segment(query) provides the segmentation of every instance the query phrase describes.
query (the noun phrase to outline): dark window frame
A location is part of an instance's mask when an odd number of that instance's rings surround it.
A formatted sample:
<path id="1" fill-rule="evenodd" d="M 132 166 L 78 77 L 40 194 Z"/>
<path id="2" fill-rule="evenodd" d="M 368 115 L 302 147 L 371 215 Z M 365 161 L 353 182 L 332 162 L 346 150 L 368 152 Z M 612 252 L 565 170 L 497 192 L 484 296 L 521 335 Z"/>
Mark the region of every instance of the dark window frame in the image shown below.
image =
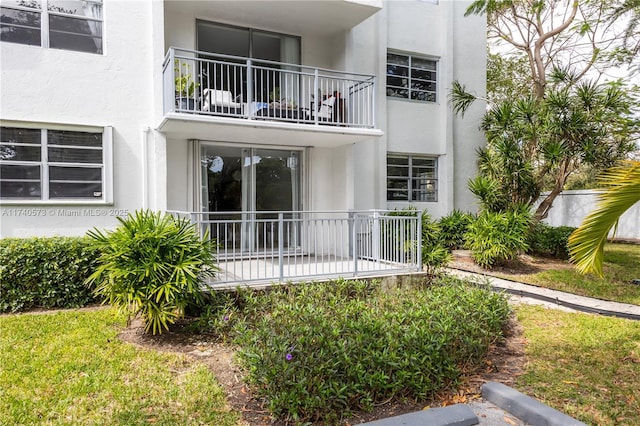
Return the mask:
<path id="1" fill-rule="evenodd" d="M 386 197 L 388 202 L 438 202 L 438 156 L 389 153 L 387 157 Z"/>
<path id="2" fill-rule="evenodd" d="M 48 48 L 97 54 L 103 55 L 104 51 L 104 18 L 103 14 L 104 6 L 103 0 L 87 0 L 82 3 L 88 7 L 98 7 L 99 17 L 85 16 L 77 13 L 77 9 L 67 10 L 56 4 L 56 0 L 38 0 L 37 2 L 20 4 L 3 4 L 0 10 L 2 21 L 0 25 L 0 41 L 5 42 L 37 46 Z M 25 22 L 13 21 L 10 15 L 17 16 L 21 14 L 26 21 L 26 16 L 37 17 L 37 24 L 25 25 Z M 22 38 L 19 36 L 22 31 Z M 29 38 L 27 33 L 31 33 Z M 35 36 L 39 39 L 37 42 Z"/>
<path id="3" fill-rule="evenodd" d="M 418 102 L 437 103 L 438 99 L 438 87 L 439 61 L 434 58 L 422 55 L 403 53 L 390 50 L 387 52 L 386 73 L 386 90 L 388 98 L 397 99 L 404 99 Z"/>
<path id="4" fill-rule="evenodd" d="M 111 163 L 108 159 L 111 148 L 104 131 L 84 130 L 67 130 L 10 126 L 2 126 L 0 130 L 0 202 L 23 201 L 43 202 L 62 201 L 94 201 L 106 202 L 110 200 L 110 189 Z M 19 149 L 29 151 L 27 158 L 20 158 Z"/>

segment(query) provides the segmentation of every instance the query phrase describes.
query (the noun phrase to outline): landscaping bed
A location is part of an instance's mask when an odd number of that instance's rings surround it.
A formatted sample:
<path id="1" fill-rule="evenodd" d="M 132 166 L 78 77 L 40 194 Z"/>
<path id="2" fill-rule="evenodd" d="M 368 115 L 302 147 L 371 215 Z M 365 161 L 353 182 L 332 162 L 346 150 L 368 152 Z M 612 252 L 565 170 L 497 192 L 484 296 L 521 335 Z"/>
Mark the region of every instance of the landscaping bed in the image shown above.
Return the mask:
<path id="1" fill-rule="evenodd" d="M 258 397 L 245 382 L 247 372 L 240 368 L 234 360 L 238 347 L 228 342 L 222 342 L 210 336 L 192 332 L 188 321 L 182 321 L 160 335 L 145 334 L 143 322 L 136 319 L 118 335 L 120 339 L 138 346 L 163 352 L 185 354 L 198 362 L 206 364 L 216 377 L 225 393 L 230 406 L 242 415 L 243 421 L 251 425 L 266 425 L 281 426 L 292 424 L 282 419 L 276 419 L 269 413 L 264 400 Z M 368 412 L 359 411 L 344 419 L 340 424 L 357 424 L 416 411 L 429 407 L 436 407 L 472 401 L 480 398 L 482 384 L 491 381 L 497 381 L 514 387 L 517 379 L 523 373 L 525 344 L 521 327 L 515 318 L 511 318 L 504 330 L 504 339 L 491 345 L 482 363 L 474 372 L 463 376 L 457 389 L 446 389 L 434 395 L 432 399 L 425 401 L 396 400 L 376 405 Z"/>

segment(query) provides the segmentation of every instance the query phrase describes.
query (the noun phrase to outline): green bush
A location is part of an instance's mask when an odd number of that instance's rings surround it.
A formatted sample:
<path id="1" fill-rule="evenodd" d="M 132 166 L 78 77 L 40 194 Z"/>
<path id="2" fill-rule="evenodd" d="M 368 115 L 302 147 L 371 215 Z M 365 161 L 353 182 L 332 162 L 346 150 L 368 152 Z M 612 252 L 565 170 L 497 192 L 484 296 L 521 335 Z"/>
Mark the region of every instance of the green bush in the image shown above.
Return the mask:
<path id="1" fill-rule="evenodd" d="M 84 306 L 94 301 L 93 295 L 83 284 L 85 280 L 92 272 L 96 265 L 97 252 L 89 246 L 89 242 L 86 238 L 70 237 L 51 237 L 49 238 L 8 238 L 0 239 L 0 312 L 14 312 L 37 308 L 72 308 Z"/>
<path id="2" fill-rule="evenodd" d="M 475 262 L 485 268 L 490 268 L 507 260 L 515 258 L 520 252 L 528 250 L 528 235 L 531 222 L 531 216 L 527 209 L 523 209 L 501 212 L 483 211 L 469 226 L 468 231 L 465 235 L 466 247 L 471 250 Z"/>
<path id="3" fill-rule="evenodd" d="M 228 331 L 239 347 L 239 359 L 248 373 L 248 382 L 259 396 L 265 398 L 269 408 L 275 416 L 298 423 L 309 421 L 324 421 L 331 423 L 355 410 L 370 410 L 375 404 L 394 398 L 424 400 L 445 387 L 455 385 L 462 372 L 469 372 L 480 363 L 490 344 L 500 337 L 508 315 L 508 307 L 505 298 L 488 290 L 441 278 L 437 284 L 421 289 L 402 289 L 382 291 L 379 283 L 359 281 L 341 281 L 319 284 L 305 284 L 277 288 L 267 292 L 240 291 L 235 297 L 223 296 L 208 313 L 211 325 Z"/>
<path id="4" fill-rule="evenodd" d="M 216 270 L 213 254 L 214 243 L 206 237 L 201 239 L 195 227 L 187 220 L 148 211 L 137 211 L 125 218 L 118 218 L 120 226 L 114 231 L 104 233 L 96 229 L 88 233 L 96 248 L 100 250 L 99 266 L 86 282 L 95 287 L 95 293 L 130 316 L 140 314 L 145 323 L 147 332 L 160 333 L 184 314 L 187 305 L 200 302 L 202 298 L 201 280 L 214 274 Z"/>
<path id="5" fill-rule="evenodd" d="M 470 213 L 463 212 L 457 209 L 451 212 L 450 214 L 439 219 L 438 223 L 440 228 L 442 245 L 451 251 L 464 247 L 465 237 L 469 224 L 474 220 L 474 216 Z"/>
<path id="6" fill-rule="evenodd" d="M 553 227 L 539 221 L 531 230 L 529 237 L 529 251 L 533 253 L 552 256 L 561 259 L 569 259 L 568 240 L 571 233 L 577 228 L 565 226 Z"/>

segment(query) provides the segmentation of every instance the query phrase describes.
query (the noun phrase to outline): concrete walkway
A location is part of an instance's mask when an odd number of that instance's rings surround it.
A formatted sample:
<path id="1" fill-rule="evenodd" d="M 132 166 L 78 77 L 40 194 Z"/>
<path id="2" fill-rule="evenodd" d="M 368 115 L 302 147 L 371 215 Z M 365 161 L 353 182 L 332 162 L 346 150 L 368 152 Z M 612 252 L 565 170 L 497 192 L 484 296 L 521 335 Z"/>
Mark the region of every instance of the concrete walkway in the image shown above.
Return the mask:
<path id="1" fill-rule="evenodd" d="M 418 426 L 422 425 L 439 426 L 471 425 L 492 426 L 548 426 L 555 425 L 559 426 L 580 425 L 585 424 L 543 404 L 536 400 L 500 383 L 490 382 L 482 386 L 482 399 L 465 404 L 457 404 L 453 406 L 436 408 L 372 422 L 370 426 Z M 636 305 L 602 300 L 573 294 L 457 269 L 447 269 L 448 273 L 454 276 L 490 285 L 494 290 L 508 292 L 510 303 L 523 303 L 543 305 L 550 308 L 574 312 L 584 312 L 636 320 L 640 320 L 640 306 Z"/>
<path id="2" fill-rule="evenodd" d="M 562 308 L 568 310 L 585 312 L 636 320 L 640 320 L 640 306 L 631 304 L 609 301 L 582 296 L 523 283 L 456 269 L 449 269 L 448 273 L 457 277 L 469 279 L 476 282 L 486 282 L 495 289 L 505 291 L 514 296 L 514 301 L 520 301 L 524 303 L 539 303 L 549 307 Z"/>

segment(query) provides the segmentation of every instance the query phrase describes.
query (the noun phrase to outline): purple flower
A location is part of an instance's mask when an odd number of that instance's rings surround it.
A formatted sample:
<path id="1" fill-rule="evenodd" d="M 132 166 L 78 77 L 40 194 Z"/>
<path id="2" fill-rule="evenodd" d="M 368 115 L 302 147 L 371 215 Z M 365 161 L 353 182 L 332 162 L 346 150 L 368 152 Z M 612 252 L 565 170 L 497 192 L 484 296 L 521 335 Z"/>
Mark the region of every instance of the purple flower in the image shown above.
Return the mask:
<path id="1" fill-rule="evenodd" d="M 291 361 L 293 359 L 293 355 L 291 353 L 287 353 L 285 357 L 285 358 L 287 361 Z"/>
<path id="2" fill-rule="evenodd" d="M 223 320 L 226 321 L 227 321 L 229 320 L 229 316 L 227 315 L 225 316 L 224 316 Z"/>

